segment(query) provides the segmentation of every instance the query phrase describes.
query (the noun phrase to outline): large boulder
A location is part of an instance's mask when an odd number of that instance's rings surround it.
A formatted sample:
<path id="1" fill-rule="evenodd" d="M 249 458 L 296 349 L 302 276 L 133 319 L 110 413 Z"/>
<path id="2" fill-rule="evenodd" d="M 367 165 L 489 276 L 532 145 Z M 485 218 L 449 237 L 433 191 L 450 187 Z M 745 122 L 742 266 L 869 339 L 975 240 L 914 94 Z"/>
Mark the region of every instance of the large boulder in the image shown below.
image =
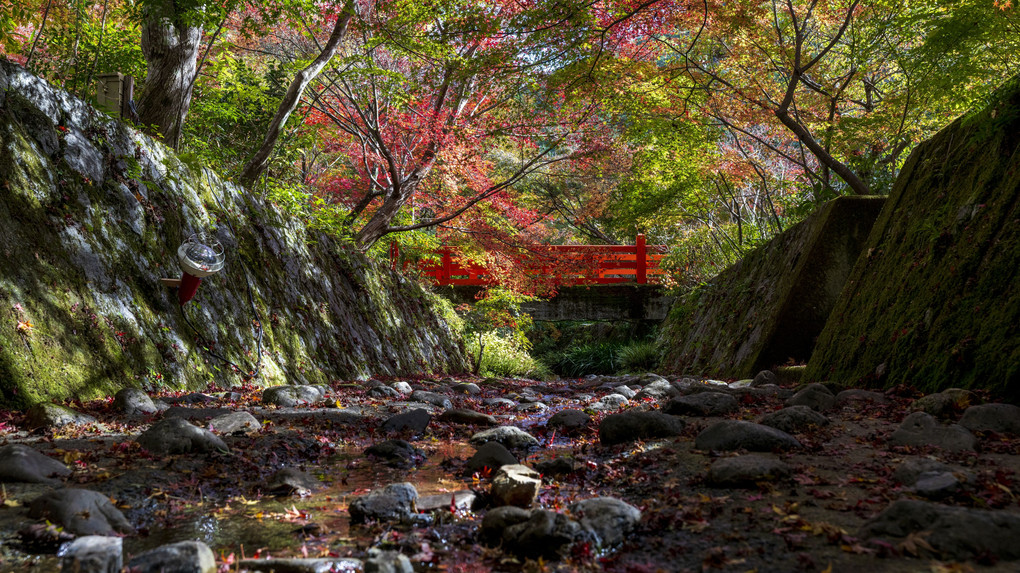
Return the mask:
<path id="1" fill-rule="evenodd" d="M 827 203 L 806 219 L 755 250 L 702 286 L 675 302 L 660 330 L 659 342 L 665 352 L 662 364 L 664 370 L 693 372 L 723 378 L 751 378 L 759 371 L 792 358 L 803 361 L 811 355 L 815 339 L 823 327 L 885 200 L 875 197 L 845 197 Z"/>
<path id="2" fill-rule="evenodd" d="M 569 514 L 580 523 L 581 527 L 595 534 L 599 545 L 606 547 L 616 545 L 622 542 L 627 534 L 632 531 L 641 518 L 641 510 L 621 500 L 611 497 L 599 497 L 585 500 L 571 504 L 568 508 Z"/>
<path id="3" fill-rule="evenodd" d="M 163 546 L 138 554 L 128 562 L 128 570 L 134 573 L 215 573 L 217 569 L 215 556 L 212 551 L 205 543 L 198 541 L 184 541 Z"/>
<path id="4" fill-rule="evenodd" d="M 804 375 L 807 380 L 837 380 L 848 383 L 860 381 L 877 386 L 908 384 L 928 392 L 950 387 L 989 389 L 1012 398 L 1020 398 L 1020 289 L 1016 288 L 1016 271 L 1020 263 L 1020 183 L 1020 82 L 1015 77 L 991 97 L 983 109 L 965 115 L 914 149 L 898 175 L 891 194 L 817 344 Z"/>
<path id="5" fill-rule="evenodd" d="M 497 442 L 509 449 L 529 449 L 540 445 L 537 439 L 521 429 L 514 426 L 500 426 L 491 429 L 476 433 L 469 440 L 471 444 L 478 446 L 490 442 Z"/>
<path id="6" fill-rule="evenodd" d="M 28 446 L 21 444 L 10 444 L 0 448 L 0 482 L 15 482 L 38 483 L 57 486 L 60 482 L 56 477 L 68 477 L 72 471 L 62 463 L 39 452 Z"/>
<path id="7" fill-rule="evenodd" d="M 715 450 L 726 451 L 742 449 L 763 452 L 798 449 L 802 446 L 795 438 L 784 432 L 775 428 L 746 421 L 725 420 L 708 427 L 698 435 L 695 441 L 695 448 L 703 450 Z"/>
<path id="8" fill-rule="evenodd" d="M 941 425 L 933 416 L 923 412 L 914 412 L 905 418 L 898 429 L 889 437 L 888 444 L 895 446 L 935 446 L 951 451 L 957 451 L 974 450 L 977 438 L 964 427 L 954 424 L 946 426 Z"/>
<path id="9" fill-rule="evenodd" d="M 364 496 L 359 497 L 350 503 L 348 508 L 352 524 L 357 524 L 369 521 L 402 521 L 410 519 L 414 512 L 414 506 L 418 496 L 417 490 L 412 484 L 405 482 L 388 485 L 384 488 L 375 490 Z"/>

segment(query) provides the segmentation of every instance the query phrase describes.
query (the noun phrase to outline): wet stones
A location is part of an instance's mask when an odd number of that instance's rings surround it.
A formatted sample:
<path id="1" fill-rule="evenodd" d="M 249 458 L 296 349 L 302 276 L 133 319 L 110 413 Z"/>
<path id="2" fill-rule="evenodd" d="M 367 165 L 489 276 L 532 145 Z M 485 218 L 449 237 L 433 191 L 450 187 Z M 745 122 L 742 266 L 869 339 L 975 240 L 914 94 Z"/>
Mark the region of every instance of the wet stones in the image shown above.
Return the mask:
<path id="1" fill-rule="evenodd" d="M 576 502 L 568 507 L 568 511 L 580 524 L 582 528 L 593 533 L 597 536 L 596 543 L 604 547 L 616 545 L 622 542 L 627 534 L 634 528 L 641 518 L 641 510 L 616 498 L 610 497 L 599 497 Z"/>
<path id="2" fill-rule="evenodd" d="M 649 398 L 656 401 L 661 401 L 678 395 L 679 391 L 663 378 L 656 376 L 656 379 L 646 384 L 637 392 L 633 398 L 635 400 L 641 400 L 645 398 Z"/>
<path id="3" fill-rule="evenodd" d="M 152 414 L 158 412 L 159 410 L 151 398 L 143 391 L 137 388 L 123 388 L 115 394 L 113 404 L 114 408 L 128 415 L 147 414 Z"/>
<path id="4" fill-rule="evenodd" d="M 582 411 L 573 409 L 566 409 L 558 412 L 549 418 L 546 424 L 547 428 L 562 432 L 566 434 L 572 434 L 583 430 L 591 424 L 592 419 L 588 414 Z"/>
<path id="5" fill-rule="evenodd" d="M 311 405 L 322 401 L 325 397 L 326 393 L 324 387 L 313 386 L 309 385 L 284 385 L 267 388 L 263 391 L 262 398 L 262 403 L 266 405 L 275 405 L 281 407 L 289 408 L 301 405 Z"/>
<path id="6" fill-rule="evenodd" d="M 602 422 L 599 427 L 600 442 L 604 445 L 613 445 L 641 440 L 659 438 L 667 438 L 680 435 L 684 427 L 684 422 L 679 418 L 656 411 L 627 411 L 607 416 Z"/>
<path id="7" fill-rule="evenodd" d="M 565 549 L 581 537 L 583 530 L 580 524 L 566 515 L 547 510 L 537 509 L 530 512 L 527 520 L 507 527 L 502 531 L 500 537 L 505 548 L 521 557 L 554 559 Z"/>
<path id="8" fill-rule="evenodd" d="M 812 428 L 827 425 L 831 422 L 826 416 L 804 405 L 797 405 L 788 407 L 764 416 L 760 421 L 761 425 L 769 426 L 788 433 L 794 433 L 803 432 Z"/>
<path id="9" fill-rule="evenodd" d="M 697 394 L 677 397 L 670 400 L 662 409 L 664 413 L 672 415 L 721 416 L 735 412 L 738 408 L 738 400 L 730 394 L 717 392 L 703 392 Z"/>
<path id="10" fill-rule="evenodd" d="M 432 417 L 428 411 L 421 408 L 420 408 L 394 415 L 384 421 L 381 427 L 383 432 L 407 433 L 413 435 L 419 435 L 423 433 L 431 421 Z"/>
<path id="11" fill-rule="evenodd" d="M 481 445 L 472 457 L 468 459 L 464 470 L 467 475 L 482 471 L 487 468 L 493 471 L 497 470 L 503 466 L 517 464 L 518 462 L 517 458 L 505 447 L 501 443 L 492 441 Z"/>
<path id="12" fill-rule="evenodd" d="M 453 405 L 452 401 L 447 397 L 437 393 L 420 390 L 416 390 L 411 393 L 410 398 L 411 400 L 433 405 L 434 406 L 445 409 L 451 409 Z"/>
<path id="13" fill-rule="evenodd" d="M 312 573 L 355 572 L 363 570 L 363 565 L 360 560 L 352 558 L 270 558 L 266 559 L 243 559 L 238 561 L 239 568 L 243 571 L 266 573 Z"/>
<path id="14" fill-rule="evenodd" d="M 302 497 L 309 495 L 315 490 L 320 487 L 320 482 L 310 475 L 294 468 L 283 468 L 272 475 L 266 482 L 264 487 L 266 492 L 278 496 L 287 496 L 294 495 Z"/>
<path id="15" fill-rule="evenodd" d="M 519 428 L 512 426 L 500 426 L 474 434 L 470 439 L 470 443 L 477 446 L 490 442 L 497 442 L 509 449 L 519 449 L 526 450 L 540 445 L 537 439 Z"/>
<path id="16" fill-rule="evenodd" d="M 454 408 L 443 412 L 439 417 L 440 421 L 457 424 L 475 425 L 484 426 L 494 426 L 498 424 L 497 420 L 493 416 L 472 410 L 459 408 Z"/>
<path id="17" fill-rule="evenodd" d="M 133 529 L 124 516 L 111 502 L 107 496 L 98 492 L 82 489 L 66 488 L 47 493 L 30 502 L 28 516 L 35 519 L 44 519 L 62 526 L 65 531 L 79 536 L 92 535 L 110 536 L 119 533 L 132 533 Z"/>
<path id="18" fill-rule="evenodd" d="M 354 500 L 349 506 L 348 510 L 350 514 L 352 524 L 358 524 L 370 521 L 403 521 L 410 520 L 414 514 L 414 506 L 418 496 L 417 490 L 412 484 L 406 482 L 387 485 L 385 488 L 375 490 L 368 494 Z"/>
<path id="19" fill-rule="evenodd" d="M 377 458 L 387 465 L 393 467 L 398 467 L 409 468 L 424 463 L 426 457 L 423 451 L 415 447 L 405 440 L 394 439 L 378 443 L 371 446 L 364 451 L 365 455 Z"/>
<path id="20" fill-rule="evenodd" d="M 150 452 L 157 454 L 173 454 L 206 453 L 230 450 L 223 440 L 211 432 L 193 425 L 185 420 L 175 417 L 162 420 L 153 425 L 139 436 L 136 441 L 144 448 Z"/>
<path id="21" fill-rule="evenodd" d="M 53 477 L 68 477 L 72 471 L 62 463 L 41 453 L 30 447 L 22 444 L 11 444 L 0 448 L 0 482 L 13 482 L 36 483 L 51 485 L 59 485 L 60 481 Z"/>
<path id="22" fill-rule="evenodd" d="M 959 425 L 942 426 L 933 416 L 924 412 L 914 412 L 905 418 L 898 429 L 891 436 L 888 441 L 889 445 L 896 446 L 935 446 L 951 451 L 973 450 L 976 443 L 976 437 L 965 428 Z"/>
<path id="23" fill-rule="evenodd" d="M 217 416 L 210 421 L 208 426 L 209 430 L 216 432 L 222 435 L 231 435 L 246 434 L 259 431 L 263 425 L 250 413 L 246 411 L 237 411 Z"/>
<path id="24" fill-rule="evenodd" d="M 163 546 L 137 555 L 128 562 L 128 569 L 134 573 L 215 573 L 217 568 L 214 553 L 205 543 L 198 541 L 184 541 Z"/>
<path id="25" fill-rule="evenodd" d="M 84 536 L 76 539 L 63 549 L 61 555 L 61 573 L 120 573 L 123 568 L 123 539 L 119 537 L 99 536 Z"/>
<path id="26" fill-rule="evenodd" d="M 98 422 L 94 417 L 80 413 L 70 408 L 50 403 L 37 403 L 26 412 L 26 424 L 32 428 L 45 428 L 60 427 L 73 424 L 80 425 L 94 424 Z"/>
<path id="27" fill-rule="evenodd" d="M 745 421 L 724 420 L 709 427 L 700 433 L 695 440 L 695 448 L 702 450 L 708 450 L 729 451 L 741 449 L 752 451 L 764 452 L 797 449 L 801 447 L 801 443 L 785 432 L 775 428 Z"/>
<path id="28" fill-rule="evenodd" d="M 498 506 L 508 505 L 526 508 L 530 507 L 537 497 L 542 484 L 541 477 L 539 473 L 526 466 L 517 464 L 503 466 L 497 471 L 492 483 L 490 494 Z"/>
<path id="29" fill-rule="evenodd" d="M 1020 407 L 1010 404 L 993 403 L 971 406 L 966 409 L 959 423 L 963 427 L 973 432 L 980 431 L 990 431 L 998 433 L 1020 434 Z"/>
<path id="30" fill-rule="evenodd" d="M 608 394 L 596 402 L 592 403 L 589 408 L 594 411 L 598 411 L 602 412 L 607 411 L 615 411 L 620 409 L 629 404 L 629 400 L 625 396 L 618 394 Z"/>
<path id="31" fill-rule="evenodd" d="M 756 454 L 748 454 L 734 457 L 720 458 L 711 465 L 706 480 L 710 485 L 718 487 L 753 487 L 759 483 L 789 478 L 792 470 L 789 465 L 775 458 Z"/>
<path id="32" fill-rule="evenodd" d="M 385 550 L 378 548 L 370 548 L 368 551 L 368 558 L 364 564 L 364 573 L 413 573 L 414 570 L 410 561 L 406 556 L 395 550 Z"/>
<path id="33" fill-rule="evenodd" d="M 835 402 L 835 397 L 829 389 L 823 385 L 818 383 L 813 383 L 808 385 L 796 393 L 785 402 L 785 406 L 806 406 L 816 411 L 822 411 L 827 410 L 833 406 Z"/>
<path id="34" fill-rule="evenodd" d="M 961 560 L 972 559 L 979 556 L 1008 560 L 1020 559 L 1020 545 L 1015 542 L 1020 533 L 1020 515 L 1003 511 L 993 511 L 949 506 L 925 501 L 901 499 L 893 502 L 877 516 L 862 527 L 858 537 L 866 539 L 871 537 L 898 538 L 922 531 L 930 532 L 924 539 L 941 557 Z"/>

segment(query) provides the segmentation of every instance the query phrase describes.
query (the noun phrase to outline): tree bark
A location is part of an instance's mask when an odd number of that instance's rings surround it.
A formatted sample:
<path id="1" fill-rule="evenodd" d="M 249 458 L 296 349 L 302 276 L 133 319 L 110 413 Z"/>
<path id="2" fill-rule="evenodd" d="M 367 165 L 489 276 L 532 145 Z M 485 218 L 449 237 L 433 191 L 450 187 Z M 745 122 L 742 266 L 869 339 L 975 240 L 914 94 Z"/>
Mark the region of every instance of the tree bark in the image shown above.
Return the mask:
<path id="1" fill-rule="evenodd" d="M 245 166 L 238 182 L 250 191 L 267 167 L 269 158 L 279 138 L 283 133 L 286 122 L 298 105 L 305 89 L 331 60 L 339 49 L 340 44 L 345 36 L 354 13 L 354 0 L 348 0 L 336 22 L 329 39 L 314 61 L 295 75 L 268 129 L 262 145 Z"/>
<path id="2" fill-rule="evenodd" d="M 147 77 L 138 104 L 139 120 L 145 131 L 161 137 L 167 145 L 177 149 L 180 143 L 183 125 L 190 105 L 197 66 L 197 58 L 201 43 L 202 27 L 188 26 L 179 22 L 173 15 L 147 13 L 143 20 L 141 42 L 142 51 L 147 63 Z"/>

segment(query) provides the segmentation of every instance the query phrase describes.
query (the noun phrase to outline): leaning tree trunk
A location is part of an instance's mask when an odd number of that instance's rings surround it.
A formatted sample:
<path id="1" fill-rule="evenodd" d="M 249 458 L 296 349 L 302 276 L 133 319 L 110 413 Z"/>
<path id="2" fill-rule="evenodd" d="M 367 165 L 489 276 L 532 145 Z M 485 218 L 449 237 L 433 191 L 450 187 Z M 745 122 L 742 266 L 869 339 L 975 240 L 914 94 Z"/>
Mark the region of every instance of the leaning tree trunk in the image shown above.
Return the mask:
<path id="1" fill-rule="evenodd" d="M 146 15 L 142 26 L 141 47 L 147 63 L 147 75 L 144 87 L 138 103 L 139 120 L 146 131 L 162 137 L 165 143 L 176 149 L 179 145 L 184 121 L 190 105 L 197 66 L 197 57 L 201 45 L 202 29 L 177 23 L 169 17 Z"/>

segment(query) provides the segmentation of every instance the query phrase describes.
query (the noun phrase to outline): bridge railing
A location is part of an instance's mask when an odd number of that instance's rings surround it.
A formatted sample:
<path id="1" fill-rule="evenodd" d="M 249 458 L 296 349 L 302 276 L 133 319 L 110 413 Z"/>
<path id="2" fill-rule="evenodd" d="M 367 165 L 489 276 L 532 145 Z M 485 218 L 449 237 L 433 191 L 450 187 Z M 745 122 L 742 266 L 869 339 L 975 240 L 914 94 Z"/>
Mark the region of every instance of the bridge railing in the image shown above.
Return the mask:
<path id="1" fill-rule="evenodd" d="M 549 261 L 549 264 L 526 267 L 525 272 L 538 276 L 552 278 L 559 285 L 587 285 L 629 283 L 658 283 L 665 272 L 661 265 L 666 252 L 665 245 L 647 245 L 644 235 L 637 235 L 634 245 L 551 245 L 543 247 L 537 259 Z M 430 278 L 438 285 L 472 285 L 483 286 L 497 282 L 492 273 L 485 267 L 460 258 L 454 249 L 444 248 L 438 252 L 439 262 L 419 262 L 417 266 L 422 275 Z M 399 255 L 394 244 L 389 252 L 395 269 Z"/>

